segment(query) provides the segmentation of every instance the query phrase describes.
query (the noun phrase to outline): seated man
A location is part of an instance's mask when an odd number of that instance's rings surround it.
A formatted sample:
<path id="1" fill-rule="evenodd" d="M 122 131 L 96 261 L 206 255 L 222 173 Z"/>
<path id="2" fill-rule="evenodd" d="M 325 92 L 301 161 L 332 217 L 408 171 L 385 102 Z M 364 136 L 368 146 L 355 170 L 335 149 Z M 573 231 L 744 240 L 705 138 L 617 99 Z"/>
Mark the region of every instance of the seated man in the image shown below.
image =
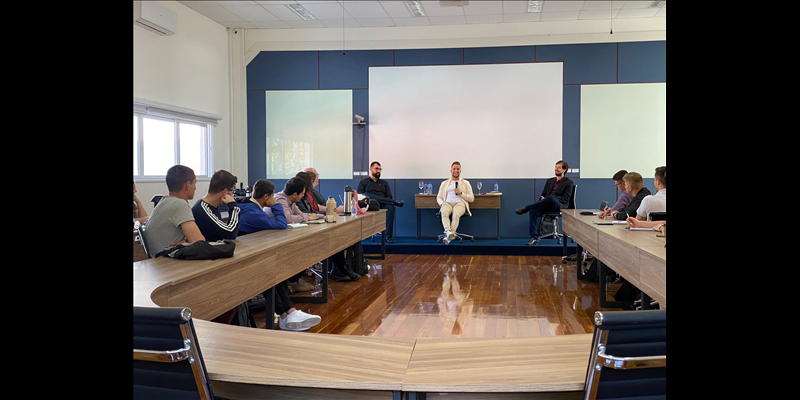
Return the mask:
<path id="1" fill-rule="evenodd" d="M 315 220 L 320 218 L 315 214 L 303 213 L 296 204 L 304 198 L 307 182 L 301 178 L 297 177 L 293 177 L 287 181 L 283 190 L 275 195 L 276 201 L 282 205 L 288 223 L 302 223 L 311 220 Z"/>
<path id="2" fill-rule="evenodd" d="M 625 183 L 623 180 L 624 175 L 628 173 L 626 170 L 619 170 L 612 178 L 616 187 L 621 193 L 618 199 L 614 205 L 610 208 L 606 207 L 607 208 L 598 214 L 598 218 L 602 219 L 609 215 L 614 211 L 619 211 L 623 209 L 629 205 L 633 198 L 625 189 Z"/>
<path id="3" fill-rule="evenodd" d="M 277 202 L 274 196 L 274 184 L 264 179 L 259 179 L 253 186 L 253 190 L 251 196 L 242 201 L 240 205 L 241 211 L 240 216 L 240 233 L 252 233 L 267 229 L 286 229 L 288 225 L 282 204 Z M 296 309 L 289 296 L 289 283 L 287 279 L 275 286 L 275 312 L 280 315 L 279 324 L 281 330 L 303 331 L 315 326 L 321 322 L 321 317 L 309 314 Z M 273 215 L 269 216 L 263 209 L 270 209 Z"/>
<path id="4" fill-rule="evenodd" d="M 609 215 L 618 220 L 625 220 L 629 217 L 637 217 L 637 210 L 645 197 L 650 195 L 651 193 L 647 188 L 643 186 L 643 180 L 641 175 L 636 172 L 630 172 L 624 175 L 623 180 L 625 183 L 625 189 L 632 197 L 631 201 L 624 209 L 617 211 L 612 211 Z"/>
<path id="5" fill-rule="evenodd" d="M 238 233 L 239 225 L 239 208 L 233 196 L 233 191 L 238 179 L 228 171 L 218 170 L 211 177 L 207 194 L 196 202 L 192 208 L 193 215 L 200 231 L 208 241 L 231 240 L 235 239 Z M 224 221 L 219 210 L 220 204 L 226 204 L 228 208 L 228 220 Z"/>
<path id="6" fill-rule="evenodd" d="M 534 245 L 539 243 L 539 228 L 542 216 L 546 213 L 551 212 L 557 212 L 562 208 L 567 208 L 571 197 L 574 184 L 569 178 L 565 177 L 566 172 L 568 169 L 568 163 L 562 160 L 555 163 L 555 177 L 548 179 L 541 194 L 539 201 L 521 208 L 516 209 L 515 212 L 520 215 L 530 211 L 530 216 L 529 231 L 531 238 L 527 245 Z"/>
<path id="7" fill-rule="evenodd" d="M 443 241 L 447 246 L 451 240 L 456 239 L 456 231 L 458 227 L 461 216 L 466 212 L 471 216 L 469 209 L 469 202 L 475 201 L 470 182 L 460 177 L 461 167 L 460 162 L 456 161 L 451 164 L 451 178 L 442 182 L 439 189 L 437 197 L 437 202 L 440 206 L 440 211 L 445 234 Z M 450 217 L 452 213 L 452 222 Z"/>
<path id="8" fill-rule="evenodd" d="M 196 176 L 191 168 L 181 165 L 176 165 L 167 170 L 166 181 L 169 194 L 160 201 L 153 211 L 146 225 L 145 238 L 148 245 L 149 256 L 153 257 L 158 253 L 165 249 L 183 242 L 193 243 L 197 241 L 206 240 L 196 224 L 192 210 L 188 203 L 194 196 L 196 189 Z"/>
<path id="9" fill-rule="evenodd" d="M 267 229 L 287 229 L 287 220 L 282 205 L 278 203 L 274 196 L 274 184 L 266 179 L 259 179 L 253 186 L 251 196 L 245 199 L 239 204 L 240 211 L 239 220 L 239 235 L 252 233 Z M 264 211 L 265 207 L 271 210 L 271 215 Z"/>
<path id="10" fill-rule="evenodd" d="M 380 179 L 382 168 L 381 164 L 374 160 L 370 165 L 370 176 L 360 181 L 357 189 L 357 193 L 368 196 L 369 198 L 377 201 L 380 205 L 380 209 L 387 209 L 386 224 L 386 229 L 384 232 L 386 242 L 393 243 L 393 227 L 395 211 L 395 207 L 401 207 L 405 204 L 402 200 L 398 201 L 393 200 L 391 190 L 387 181 Z"/>
<path id="11" fill-rule="evenodd" d="M 636 213 L 636 218 L 642 221 L 650 221 L 650 212 L 666 212 L 666 166 L 656 168 L 655 173 L 655 187 L 658 192 L 654 195 L 650 195 L 643 198 L 639 207 Z"/>

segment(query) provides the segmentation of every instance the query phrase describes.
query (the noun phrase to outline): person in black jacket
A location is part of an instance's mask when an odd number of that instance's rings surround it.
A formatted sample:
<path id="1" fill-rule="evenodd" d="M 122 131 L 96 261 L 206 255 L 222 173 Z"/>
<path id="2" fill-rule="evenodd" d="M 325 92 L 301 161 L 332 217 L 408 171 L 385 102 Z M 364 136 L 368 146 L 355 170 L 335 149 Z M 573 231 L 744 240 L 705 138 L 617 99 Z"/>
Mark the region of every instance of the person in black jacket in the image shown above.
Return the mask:
<path id="1" fill-rule="evenodd" d="M 530 219 L 529 231 L 531 238 L 526 245 L 534 245 L 539 243 L 539 228 L 542 216 L 548 212 L 556 212 L 562 208 L 567 208 L 571 199 L 574 183 L 568 178 L 564 176 L 569 167 L 567 162 L 560 160 L 555 165 L 555 177 L 548 179 L 541 194 L 539 201 L 521 208 L 516 209 L 515 212 L 521 215 L 528 211 Z"/>
<path id="2" fill-rule="evenodd" d="M 622 177 L 625 184 L 625 191 L 634 197 L 629 204 L 621 210 L 617 211 L 614 211 L 609 215 L 618 220 L 625 220 L 629 217 L 637 217 L 637 209 L 639 208 L 642 201 L 646 196 L 651 195 L 651 193 L 649 189 L 643 186 L 643 179 L 640 173 L 634 172 L 629 172 Z"/>
<path id="3" fill-rule="evenodd" d="M 393 227 L 395 211 L 395 207 L 403 207 L 405 201 L 399 200 L 393 200 L 389 183 L 387 181 L 380 179 L 382 171 L 382 167 L 379 162 L 373 161 L 370 165 L 370 176 L 359 182 L 357 193 L 368 196 L 368 197 L 377 201 L 380 205 L 380 209 L 387 209 L 386 224 L 386 229 L 384 232 L 386 242 L 393 243 Z"/>

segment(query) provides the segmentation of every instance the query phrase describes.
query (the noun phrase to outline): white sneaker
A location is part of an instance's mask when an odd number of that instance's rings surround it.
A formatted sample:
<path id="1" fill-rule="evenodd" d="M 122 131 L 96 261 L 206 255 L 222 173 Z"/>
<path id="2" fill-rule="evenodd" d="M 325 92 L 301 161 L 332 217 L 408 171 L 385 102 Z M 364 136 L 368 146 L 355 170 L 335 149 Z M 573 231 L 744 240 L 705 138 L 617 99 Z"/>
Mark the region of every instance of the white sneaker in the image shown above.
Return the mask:
<path id="1" fill-rule="evenodd" d="M 279 324 L 281 330 L 300 331 L 304 331 L 320 323 L 321 321 L 321 317 L 305 313 L 299 310 L 296 311 L 290 314 L 285 318 L 281 318 Z"/>
<path id="2" fill-rule="evenodd" d="M 449 233 L 449 240 L 451 241 L 455 239 L 456 239 L 456 234 L 454 232 L 450 232 L 452 233 Z"/>

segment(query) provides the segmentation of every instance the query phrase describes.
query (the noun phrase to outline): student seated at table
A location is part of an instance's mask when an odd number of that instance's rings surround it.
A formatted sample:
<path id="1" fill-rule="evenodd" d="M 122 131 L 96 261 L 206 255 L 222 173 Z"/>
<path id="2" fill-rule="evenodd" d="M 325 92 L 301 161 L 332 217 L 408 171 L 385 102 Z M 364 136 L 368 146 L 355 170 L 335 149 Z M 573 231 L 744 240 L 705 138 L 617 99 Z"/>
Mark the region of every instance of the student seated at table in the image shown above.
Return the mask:
<path id="1" fill-rule="evenodd" d="M 168 170 L 165 178 L 169 194 L 160 200 L 147 222 L 145 236 L 151 257 L 165 249 L 178 244 L 186 242 L 191 243 L 205 239 L 195 221 L 193 213 L 188 201 L 193 199 L 196 189 L 196 177 L 194 172 L 191 168 L 181 165 L 175 165 Z"/>
<path id="2" fill-rule="evenodd" d="M 137 191 L 135 182 L 134 180 L 133 187 L 133 217 L 134 221 L 138 221 L 142 224 L 146 223 L 147 219 L 148 219 L 148 215 L 141 202 L 136 195 Z"/>
<path id="3" fill-rule="evenodd" d="M 146 225 L 145 238 L 149 246 L 151 257 L 166 248 L 182 243 L 192 243 L 206 239 L 197 224 L 193 213 L 188 201 L 193 199 L 196 189 L 196 177 L 194 172 L 191 168 L 181 165 L 176 165 L 167 170 L 166 181 L 169 194 L 161 200 L 155 208 Z M 237 311 L 237 307 L 213 319 L 212 321 L 229 324 Z"/>
<path id="4" fill-rule="evenodd" d="M 284 205 L 275 200 L 274 184 L 265 179 L 259 179 L 253 186 L 252 195 L 240 203 L 241 210 L 240 216 L 240 233 L 252 233 L 268 229 L 286 229 L 288 225 L 284 210 Z M 320 323 L 321 317 L 297 310 L 289 297 L 289 281 L 287 280 L 275 285 L 275 310 L 279 315 L 279 325 L 281 330 L 304 331 Z M 265 209 L 269 209 L 272 215 L 266 213 Z M 291 180 L 287 184 L 288 188 Z"/>
<path id="5" fill-rule="evenodd" d="M 651 194 L 648 188 L 643 186 L 643 180 L 641 174 L 634 172 L 629 172 L 623 176 L 623 180 L 625 183 L 625 189 L 632 197 L 631 201 L 624 209 L 617 211 L 613 211 L 608 214 L 618 220 L 625 220 L 629 217 L 637 217 L 637 210 L 645 197 Z"/>
<path id="6" fill-rule="evenodd" d="M 207 194 L 196 202 L 192 209 L 195 220 L 203 236 L 209 241 L 216 241 L 225 239 L 232 240 L 236 238 L 239 228 L 239 208 L 233 196 L 233 191 L 238 180 L 236 176 L 225 170 L 218 170 L 211 177 Z M 223 219 L 218 207 L 222 204 L 226 204 L 228 208 L 228 221 Z"/>
<path id="7" fill-rule="evenodd" d="M 294 204 L 304 213 L 311 214 L 323 214 L 326 212 L 320 209 L 320 207 L 312 193 L 314 186 L 314 182 L 316 178 L 314 173 L 303 171 L 297 173 L 295 177 L 302 179 L 306 184 L 304 197 Z"/>
<path id="8" fill-rule="evenodd" d="M 650 213 L 655 212 L 666 212 L 666 166 L 662 166 L 655 169 L 654 185 L 657 191 L 656 195 L 650 195 L 643 198 L 637 212 L 636 218 L 643 221 L 650 220 Z"/>

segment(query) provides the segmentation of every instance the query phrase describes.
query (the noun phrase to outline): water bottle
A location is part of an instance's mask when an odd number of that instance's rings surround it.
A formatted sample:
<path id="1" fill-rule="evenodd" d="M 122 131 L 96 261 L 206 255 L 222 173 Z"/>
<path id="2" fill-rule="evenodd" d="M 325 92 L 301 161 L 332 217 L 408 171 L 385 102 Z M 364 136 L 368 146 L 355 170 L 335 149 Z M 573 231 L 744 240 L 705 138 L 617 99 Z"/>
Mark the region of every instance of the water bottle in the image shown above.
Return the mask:
<path id="1" fill-rule="evenodd" d="M 430 182 L 428 182 L 428 192 L 427 194 L 431 195 L 432 193 L 432 183 Z"/>
<path id="2" fill-rule="evenodd" d="M 497 182 L 495 182 L 494 187 L 494 191 L 495 193 L 499 193 L 499 187 Z"/>

